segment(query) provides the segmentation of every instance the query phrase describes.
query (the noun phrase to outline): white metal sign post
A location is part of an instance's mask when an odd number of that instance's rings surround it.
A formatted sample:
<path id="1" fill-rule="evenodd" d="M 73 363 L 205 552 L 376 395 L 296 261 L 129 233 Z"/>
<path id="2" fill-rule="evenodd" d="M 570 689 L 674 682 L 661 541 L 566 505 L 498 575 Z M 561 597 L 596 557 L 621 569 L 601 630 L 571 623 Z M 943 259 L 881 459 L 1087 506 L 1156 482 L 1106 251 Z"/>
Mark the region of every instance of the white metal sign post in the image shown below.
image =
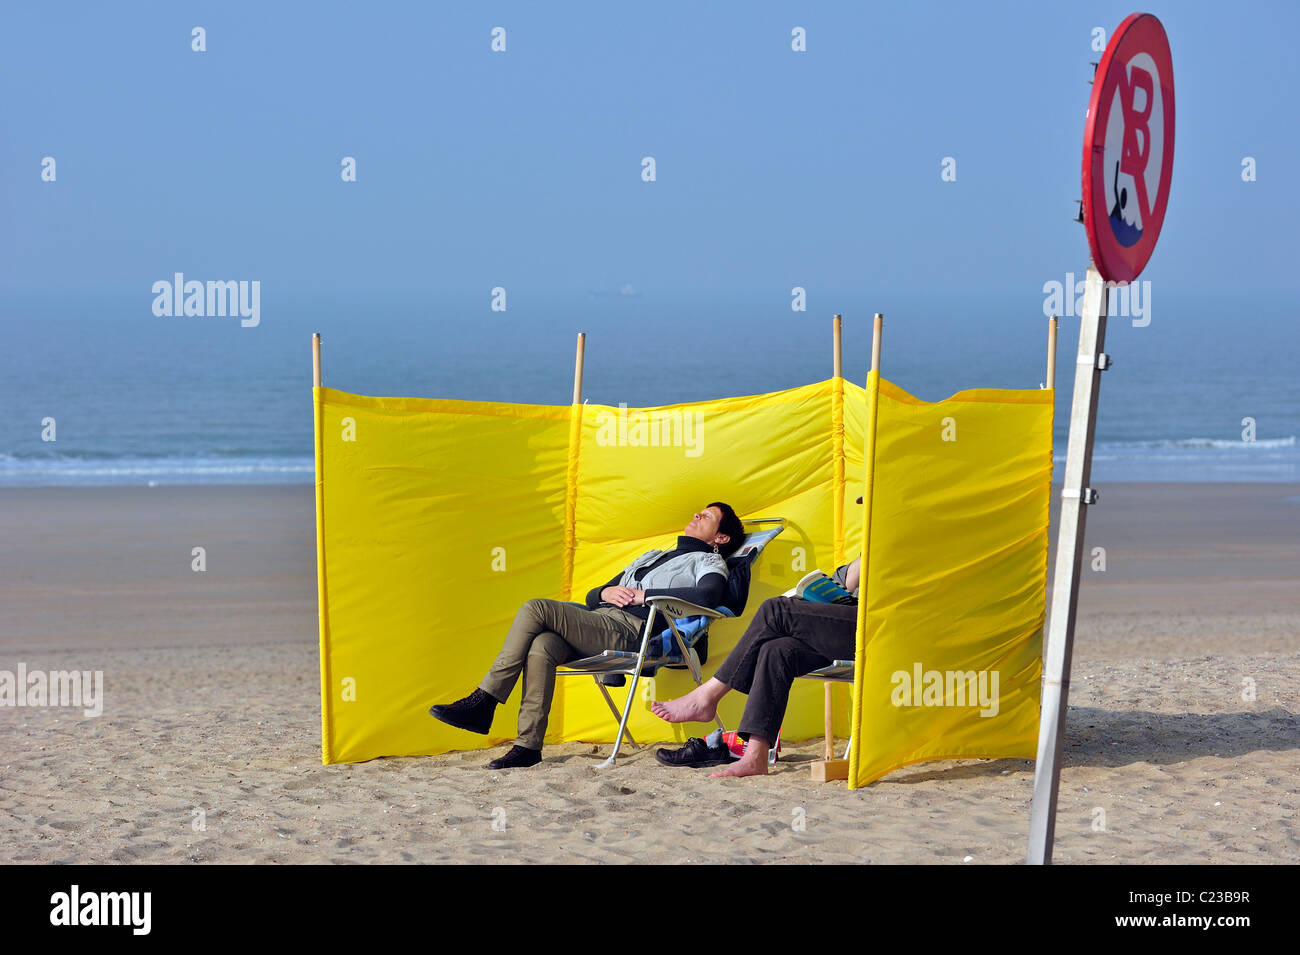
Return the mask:
<path id="1" fill-rule="evenodd" d="M 1098 66 L 1089 105 L 1083 144 L 1081 217 L 1087 232 L 1093 264 L 1087 271 L 1059 523 L 1051 612 L 1045 637 L 1040 726 L 1027 858 L 1029 864 L 1047 864 L 1051 861 L 1074 632 L 1077 611 L 1087 509 L 1099 496 L 1089 485 L 1101 372 L 1110 366 L 1110 358 L 1103 352 L 1109 283 L 1124 285 L 1135 280 L 1147 263 L 1160 232 L 1168 200 L 1174 145 L 1174 91 L 1168 39 L 1158 19 L 1148 14 L 1132 14 L 1115 31 Z"/>
<path id="2" fill-rule="evenodd" d="M 1089 267 L 1086 279 L 1058 532 L 1055 575 L 1046 647 L 1036 770 L 1030 822 L 1028 863 L 1050 864 L 1054 832 L 1059 771 L 1068 698 L 1069 677 L 1083 553 L 1087 506 L 1097 502 L 1097 493 L 1089 487 L 1093 443 L 1101 373 L 1110 363 L 1103 351 L 1108 291 L 1098 271 Z"/>

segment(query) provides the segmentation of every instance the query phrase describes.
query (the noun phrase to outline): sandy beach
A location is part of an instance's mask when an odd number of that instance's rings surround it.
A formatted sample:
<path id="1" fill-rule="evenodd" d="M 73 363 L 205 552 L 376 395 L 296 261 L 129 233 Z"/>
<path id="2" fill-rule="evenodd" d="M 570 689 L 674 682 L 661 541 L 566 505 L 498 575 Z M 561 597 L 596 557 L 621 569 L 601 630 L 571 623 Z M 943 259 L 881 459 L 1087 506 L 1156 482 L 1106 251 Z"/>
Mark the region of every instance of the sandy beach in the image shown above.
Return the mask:
<path id="1" fill-rule="evenodd" d="M 593 768 L 609 747 L 573 744 L 546 749 L 541 767 L 494 773 L 482 767 L 499 750 L 321 766 L 312 488 L 254 487 L 4 489 L 0 500 L 0 670 L 103 670 L 103 715 L 56 707 L 0 707 L 0 862 L 501 862 L 760 862 L 1019 863 L 1024 857 L 1034 767 L 1024 760 L 951 761 L 908 767 L 861 791 L 810 781 L 807 763 L 820 755 L 820 741 L 788 745 L 772 777 L 714 781 L 703 771 L 667 769 L 647 750 L 631 754 L 611 772 Z M 1054 860 L 1059 863 L 1300 863 L 1300 484 L 1129 484 L 1104 486 L 1087 528 L 1088 548 L 1105 548 L 1105 571 L 1084 571 Z M 191 571 L 194 547 L 205 548 L 206 573 Z"/>

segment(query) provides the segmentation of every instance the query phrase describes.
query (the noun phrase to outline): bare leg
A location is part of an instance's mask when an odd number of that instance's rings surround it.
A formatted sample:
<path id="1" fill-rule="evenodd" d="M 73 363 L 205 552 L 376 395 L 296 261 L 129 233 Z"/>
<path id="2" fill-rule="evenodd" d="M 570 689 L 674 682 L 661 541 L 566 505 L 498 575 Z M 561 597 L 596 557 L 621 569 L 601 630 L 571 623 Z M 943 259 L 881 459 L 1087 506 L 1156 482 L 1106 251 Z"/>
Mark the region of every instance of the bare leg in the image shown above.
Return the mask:
<path id="1" fill-rule="evenodd" d="M 710 778 L 723 777 L 741 777 L 768 774 L 768 760 L 770 748 L 769 742 L 761 736 L 751 735 L 741 759 L 728 767 L 718 772 L 710 774 Z"/>
<path id="2" fill-rule="evenodd" d="M 656 701 L 651 703 L 651 710 L 656 716 L 670 723 L 693 722 L 712 722 L 716 717 L 716 708 L 718 703 L 732 688 L 715 678 L 711 678 L 690 693 L 678 699 L 662 702 Z"/>

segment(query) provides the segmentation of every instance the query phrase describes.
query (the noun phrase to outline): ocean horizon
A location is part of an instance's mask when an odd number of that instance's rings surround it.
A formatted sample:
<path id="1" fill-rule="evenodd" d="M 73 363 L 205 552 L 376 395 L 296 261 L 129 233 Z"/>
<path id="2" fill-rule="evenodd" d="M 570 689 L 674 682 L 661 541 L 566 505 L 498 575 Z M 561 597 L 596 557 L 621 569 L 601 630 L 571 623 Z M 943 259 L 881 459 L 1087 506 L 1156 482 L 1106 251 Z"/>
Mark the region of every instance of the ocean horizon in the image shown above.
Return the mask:
<path id="1" fill-rule="evenodd" d="M 587 332 L 583 398 L 594 404 L 645 407 L 783 390 L 827 378 L 831 373 L 831 312 L 844 312 L 844 375 L 860 384 L 865 377 L 873 306 L 885 313 L 883 376 L 926 401 L 971 388 L 1037 388 L 1046 376 L 1046 298 L 1038 287 L 1008 296 L 1009 309 L 976 308 L 959 298 L 913 293 L 827 293 L 804 312 L 791 312 L 788 294 L 663 298 L 624 286 L 535 303 L 516 297 L 506 312 L 492 312 L 487 299 L 471 303 L 398 295 L 279 298 L 266 293 L 257 327 L 242 327 L 238 317 L 158 317 L 148 295 L 8 295 L 3 315 L 10 345 L 0 366 L 0 487 L 309 484 L 313 482 L 310 335 L 322 332 L 325 385 L 358 394 L 561 405 L 571 400 L 575 335 Z M 1093 483 L 1132 481 L 1292 482 L 1300 480 L 1300 385 L 1294 379 L 1296 338 L 1281 298 L 1201 297 L 1198 309 L 1180 309 L 1173 293 L 1159 294 L 1144 321 L 1112 316 L 1106 346 L 1116 363 L 1103 377 L 1093 464 Z M 1060 320 L 1055 440 L 1057 475 L 1065 457 L 1078 322 L 1069 314 Z"/>

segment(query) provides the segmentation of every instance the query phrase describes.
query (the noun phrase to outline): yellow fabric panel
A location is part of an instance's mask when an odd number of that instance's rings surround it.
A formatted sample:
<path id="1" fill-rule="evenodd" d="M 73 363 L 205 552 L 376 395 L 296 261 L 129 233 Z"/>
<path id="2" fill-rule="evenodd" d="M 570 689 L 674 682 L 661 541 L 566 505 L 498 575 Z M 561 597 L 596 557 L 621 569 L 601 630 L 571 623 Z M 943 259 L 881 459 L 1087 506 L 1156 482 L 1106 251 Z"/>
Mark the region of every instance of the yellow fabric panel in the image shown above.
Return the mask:
<path id="1" fill-rule="evenodd" d="M 888 382 L 880 382 L 870 521 L 861 546 L 870 548 L 860 612 L 853 708 L 854 745 L 850 757 L 850 787 L 863 786 L 903 765 L 924 760 L 960 757 L 1035 757 L 1038 726 L 1051 471 L 1053 391 L 964 391 L 940 403 L 924 403 Z M 982 688 L 989 705 L 977 701 Z"/>
<path id="2" fill-rule="evenodd" d="M 320 535 L 325 556 L 322 639 L 323 762 L 359 761 L 383 755 L 433 754 L 464 747 L 468 736 L 427 716 L 432 702 L 455 699 L 474 687 L 492 662 L 517 608 L 530 596 L 556 596 L 560 583 L 570 408 L 355 396 L 330 389 L 316 389 L 320 423 L 317 476 L 322 498 Z M 499 710 L 491 740 L 514 738 L 518 695 Z"/>

